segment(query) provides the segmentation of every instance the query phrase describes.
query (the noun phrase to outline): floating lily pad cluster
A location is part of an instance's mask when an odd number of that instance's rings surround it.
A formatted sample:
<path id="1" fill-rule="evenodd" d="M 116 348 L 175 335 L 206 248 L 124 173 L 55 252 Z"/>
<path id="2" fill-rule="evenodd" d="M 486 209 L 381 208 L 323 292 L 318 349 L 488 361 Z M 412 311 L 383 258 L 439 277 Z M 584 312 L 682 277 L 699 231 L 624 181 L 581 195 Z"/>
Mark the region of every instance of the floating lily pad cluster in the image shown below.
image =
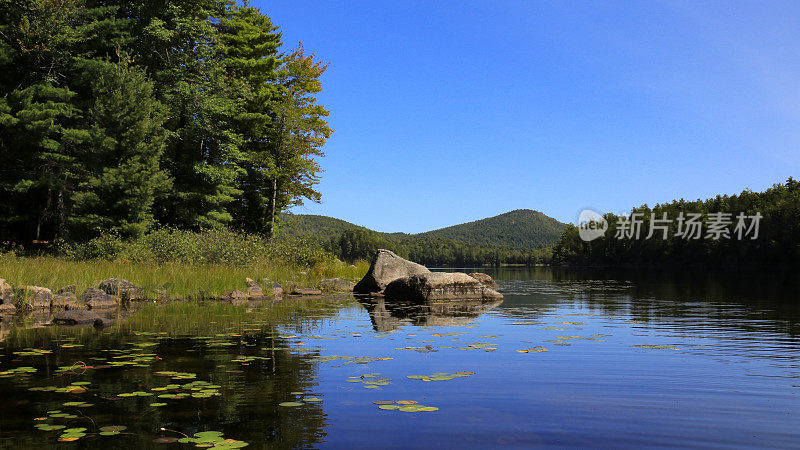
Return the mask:
<path id="1" fill-rule="evenodd" d="M 245 356 L 241 355 L 232 360 L 232 362 L 236 362 L 241 363 L 244 365 L 247 365 L 254 361 L 261 360 L 266 360 L 270 359 L 269 357 L 253 356 Z"/>
<path id="2" fill-rule="evenodd" d="M 0 378 L 4 378 L 16 376 L 27 376 L 30 374 L 37 372 L 36 368 L 25 366 L 19 367 L 12 369 L 0 372 Z"/>
<path id="3" fill-rule="evenodd" d="M 640 345 L 633 345 L 633 347 L 641 348 L 646 349 L 663 349 L 680 350 L 677 347 L 668 345 L 651 345 L 644 344 Z"/>
<path id="4" fill-rule="evenodd" d="M 475 350 L 494 351 L 498 349 L 497 344 L 488 342 L 478 342 L 469 344 L 465 347 L 442 346 L 438 348 L 446 348 L 462 350 Z"/>
<path id="5" fill-rule="evenodd" d="M 453 373 L 434 373 L 431 375 L 408 375 L 407 378 L 419 380 L 424 381 L 448 381 L 457 378 L 468 377 L 476 373 L 475 372 L 463 371 Z"/>
<path id="6" fill-rule="evenodd" d="M 207 398 L 222 395 L 218 390 L 222 387 L 205 381 L 197 380 L 192 382 L 181 385 L 177 384 L 171 384 L 162 387 L 152 388 L 151 390 L 159 392 L 170 391 L 163 394 L 158 395 L 159 398 L 166 399 L 202 398 Z M 153 404 L 150 406 L 164 406 L 159 404 Z M 188 392 L 180 392 L 182 391 L 190 391 Z"/>
<path id="7" fill-rule="evenodd" d="M 155 373 L 155 375 L 164 376 L 169 377 L 176 380 L 181 380 L 196 379 L 196 373 L 190 373 L 170 371 L 160 371 Z"/>
<path id="8" fill-rule="evenodd" d="M 389 400 L 373 401 L 373 403 L 377 405 L 380 410 L 395 410 L 403 412 L 431 412 L 439 410 L 439 407 L 428 406 L 420 404 L 417 401 L 409 400 L 391 401 Z"/>
<path id="9" fill-rule="evenodd" d="M 80 408 L 93 406 L 93 404 L 91 403 L 80 401 L 69 401 L 71 402 L 67 402 L 63 403 L 63 406 L 72 407 L 82 407 Z"/>
<path id="10" fill-rule="evenodd" d="M 187 437 L 179 439 L 177 442 L 182 443 L 194 443 L 196 447 L 201 447 L 217 449 L 231 449 L 242 448 L 250 445 L 246 442 L 233 439 L 225 439 L 222 432 L 216 431 L 205 431 L 194 434 L 194 437 Z"/>
<path id="11" fill-rule="evenodd" d="M 587 337 L 579 336 L 557 336 L 557 339 L 549 340 L 547 341 L 552 342 L 556 345 L 571 345 L 572 341 L 579 340 L 585 340 L 600 341 L 602 337 L 609 336 L 602 334 L 595 334 Z"/>
<path id="12" fill-rule="evenodd" d="M 394 348 L 397 350 L 410 350 L 415 351 L 421 353 L 427 353 L 434 352 L 438 351 L 438 350 L 431 346 L 418 347 L 414 347 L 408 346 L 409 347 L 404 347 Z"/>
<path id="13" fill-rule="evenodd" d="M 53 419 L 74 419 L 79 417 L 76 414 L 66 413 L 60 410 L 52 410 L 47 412 L 48 416 L 48 418 Z"/>
<path id="14" fill-rule="evenodd" d="M 359 377 L 348 377 L 347 381 L 354 383 L 363 383 L 365 388 L 373 389 L 390 384 L 392 380 L 389 378 L 383 377 L 379 377 L 380 373 L 371 373 L 369 374 L 365 374 Z"/>
<path id="15" fill-rule="evenodd" d="M 328 356 L 319 356 L 315 359 L 321 362 L 343 361 L 341 365 L 333 367 L 339 367 L 343 365 L 352 364 L 365 364 L 376 361 L 380 361 L 391 360 L 395 358 L 389 357 L 356 357 L 337 355 L 330 355 Z"/>
<path id="16" fill-rule="evenodd" d="M 305 397 L 301 399 L 296 401 L 290 401 L 279 403 L 279 406 L 284 407 L 297 407 L 302 406 L 306 404 L 318 403 L 324 401 L 318 397 Z M 301 393 L 295 393 L 299 395 Z"/>
<path id="17" fill-rule="evenodd" d="M 103 436 L 112 436 L 120 434 L 120 433 L 128 428 L 120 425 L 117 426 L 104 426 L 99 429 L 99 434 Z"/>
<path id="18" fill-rule="evenodd" d="M 538 347 L 532 347 L 527 349 L 517 350 L 517 352 L 522 353 L 533 353 L 546 352 L 549 350 L 545 347 L 541 346 L 536 346 Z"/>
<path id="19" fill-rule="evenodd" d="M 58 439 L 58 441 L 63 442 L 70 442 L 75 441 L 81 438 L 86 436 L 86 428 L 69 428 L 63 430 L 62 435 Z"/>
<path id="20" fill-rule="evenodd" d="M 20 356 L 41 356 L 53 353 L 51 350 L 41 349 L 30 348 L 26 348 L 25 350 L 19 351 L 14 352 L 15 355 Z"/>

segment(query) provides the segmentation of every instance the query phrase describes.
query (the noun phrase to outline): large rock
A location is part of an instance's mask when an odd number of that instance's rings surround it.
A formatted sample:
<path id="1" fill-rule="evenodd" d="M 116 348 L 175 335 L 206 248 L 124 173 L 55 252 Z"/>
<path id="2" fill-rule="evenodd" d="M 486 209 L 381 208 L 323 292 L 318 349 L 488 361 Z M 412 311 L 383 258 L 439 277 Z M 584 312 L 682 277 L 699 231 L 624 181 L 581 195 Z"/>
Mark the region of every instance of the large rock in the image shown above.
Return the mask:
<path id="1" fill-rule="evenodd" d="M 89 287 L 82 295 L 83 303 L 90 309 L 112 308 L 116 307 L 118 303 L 116 297 L 112 296 L 100 289 L 92 287 Z"/>
<path id="2" fill-rule="evenodd" d="M 22 286 L 18 288 L 15 300 L 17 306 L 21 306 L 26 309 L 38 309 L 51 308 L 52 292 L 47 288 L 35 286 Z"/>
<path id="3" fill-rule="evenodd" d="M 13 304 L 14 295 L 12 286 L 8 283 L 7 283 L 5 279 L 0 278 L 0 304 L 7 304 L 5 303 Z"/>
<path id="4" fill-rule="evenodd" d="M 132 283 L 126 280 L 118 278 L 110 278 L 101 282 L 99 288 L 107 294 L 117 296 L 124 300 L 141 300 L 144 296 L 142 289 L 136 286 Z"/>
<path id="5" fill-rule="evenodd" d="M 398 256 L 389 250 L 379 249 L 373 259 L 368 272 L 353 288 L 353 292 L 365 294 L 383 291 L 389 283 L 399 278 L 421 274 L 430 273 L 428 269 L 421 265 L 404 259 Z"/>
<path id="6" fill-rule="evenodd" d="M 324 290 L 344 292 L 352 292 L 355 286 L 353 282 L 339 278 L 333 278 L 329 279 L 325 279 L 321 280 L 320 284 Z"/>
<path id="7" fill-rule="evenodd" d="M 475 272 L 468 275 L 479 281 L 483 285 L 493 289 L 497 289 L 498 285 L 492 277 L 484 273 L 479 273 Z"/>
<path id="8" fill-rule="evenodd" d="M 485 286 L 475 278 L 463 273 L 431 272 L 400 278 L 390 283 L 385 289 L 384 294 L 387 300 L 419 301 L 469 299 L 495 300 L 502 299 L 502 295 L 492 289 Z"/>

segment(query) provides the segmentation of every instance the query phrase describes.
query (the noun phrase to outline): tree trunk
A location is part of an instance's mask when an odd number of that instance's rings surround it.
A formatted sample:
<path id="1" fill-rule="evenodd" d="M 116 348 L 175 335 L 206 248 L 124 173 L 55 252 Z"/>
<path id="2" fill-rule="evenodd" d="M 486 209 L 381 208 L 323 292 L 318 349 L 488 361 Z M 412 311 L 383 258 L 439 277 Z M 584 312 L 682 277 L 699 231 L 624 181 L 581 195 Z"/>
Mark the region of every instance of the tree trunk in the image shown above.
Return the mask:
<path id="1" fill-rule="evenodd" d="M 271 188 L 270 199 L 267 212 L 268 216 L 269 223 L 267 237 L 271 240 L 274 235 L 274 229 L 276 208 L 277 192 L 277 179 L 272 177 L 271 182 Z"/>

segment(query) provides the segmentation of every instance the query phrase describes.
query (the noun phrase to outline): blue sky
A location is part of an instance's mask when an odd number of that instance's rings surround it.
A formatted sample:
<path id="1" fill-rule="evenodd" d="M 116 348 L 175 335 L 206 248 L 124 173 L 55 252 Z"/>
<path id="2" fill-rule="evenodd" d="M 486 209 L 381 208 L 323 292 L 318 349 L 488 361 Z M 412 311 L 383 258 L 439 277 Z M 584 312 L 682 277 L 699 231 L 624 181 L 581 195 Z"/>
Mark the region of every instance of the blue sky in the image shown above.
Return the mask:
<path id="1" fill-rule="evenodd" d="M 319 101 L 331 110 L 330 124 L 336 131 L 324 148 L 321 204 L 308 203 L 293 212 L 329 215 L 382 231 L 420 232 L 524 208 L 535 209 L 563 221 L 574 221 L 583 207 L 619 213 L 641 204 L 737 193 L 746 188 L 760 190 L 800 174 L 800 2 L 666 2 L 447 1 L 292 1 L 254 1 L 281 28 L 287 49 L 302 40 L 307 51 L 330 64 Z"/>

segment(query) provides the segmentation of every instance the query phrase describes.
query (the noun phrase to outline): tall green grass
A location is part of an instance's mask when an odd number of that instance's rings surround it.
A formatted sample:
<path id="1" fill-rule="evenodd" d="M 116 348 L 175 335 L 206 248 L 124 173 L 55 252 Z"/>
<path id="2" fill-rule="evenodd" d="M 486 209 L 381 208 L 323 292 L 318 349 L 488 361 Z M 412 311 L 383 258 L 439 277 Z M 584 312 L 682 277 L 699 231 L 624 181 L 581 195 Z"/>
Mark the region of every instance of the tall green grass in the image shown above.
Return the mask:
<path id="1" fill-rule="evenodd" d="M 75 285 L 79 294 L 89 287 L 97 287 L 102 280 L 113 277 L 126 279 L 143 289 L 148 299 L 181 299 L 220 296 L 235 289 L 246 290 L 245 277 L 261 281 L 266 278 L 282 284 L 286 290 L 298 287 L 319 287 L 322 279 L 335 277 L 356 281 L 368 271 L 369 263 L 360 260 L 354 267 L 332 259 L 322 260 L 310 266 L 303 266 L 284 261 L 248 263 L 243 265 L 216 263 L 201 264 L 170 261 L 166 262 L 94 259 L 90 260 L 78 260 L 52 256 L 26 257 L 7 253 L 0 256 L 0 278 L 6 279 L 12 286 L 31 285 L 46 287 L 54 291 L 68 285 Z"/>

